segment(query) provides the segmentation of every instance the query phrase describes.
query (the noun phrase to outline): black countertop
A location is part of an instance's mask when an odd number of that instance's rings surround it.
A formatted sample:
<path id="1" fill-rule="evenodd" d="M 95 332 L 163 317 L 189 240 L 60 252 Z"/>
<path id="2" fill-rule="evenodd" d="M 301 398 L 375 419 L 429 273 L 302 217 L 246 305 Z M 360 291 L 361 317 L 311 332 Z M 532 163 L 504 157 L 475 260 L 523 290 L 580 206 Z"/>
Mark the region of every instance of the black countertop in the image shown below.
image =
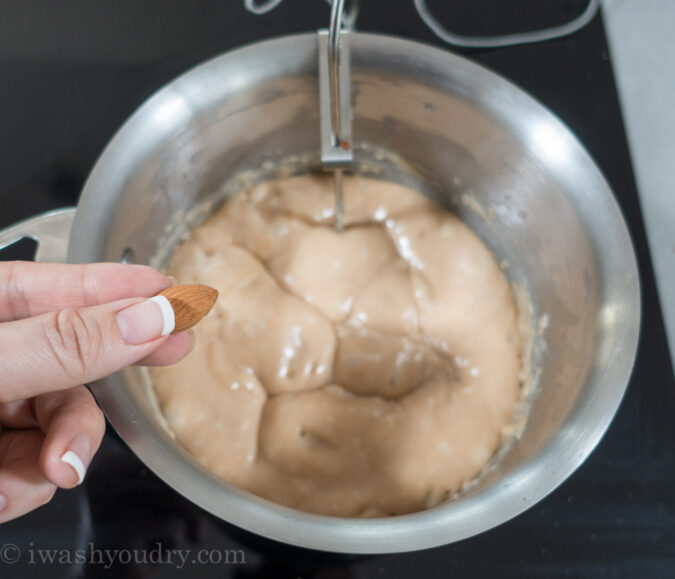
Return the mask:
<path id="1" fill-rule="evenodd" d="M 570 38 L 534 45 L 463 53 L 525 88 L 562 118 L 586 146 L 611 183 L 629 224 L 640 264 L 644 308 L 640 348 L 628 392 L 606 436 L 585 464 L 548 498 L 506 524 L 460 543 L 415 553 L 380 556 L 333 555 L 290 547 L 251 535 L 208 515 L 155 478 L 110 429 L 83 485 L 74 491 L 59 491 L 49 505 L 0 528 L 0 554 L 20 551 L 18 563 L 0 563 L 0 577 L 97 577 L 107 570 L 114 577 L 253 577 L 271 575 L 278 577 L 674 577 L 675 565 L 675 385 L 602 20 L 597 16 L 587 28 Z M 237 46 L 273 36 L 325 27 L 329 10 L 318 0 L 289 0 L 269 15 L 254 17 L 236 0 L 168 0 L 152 2 L 64 0 L 28 0 L 21 2 L 0 1 L 0 227 L 48 209 L 74 204 L 96 157 L 125 118 L 152 92 L 198 62 Z M 583 0 L 452 1 L 433 0 L 428 5 L 455 30 L 471 33 L 495 33 L 536 28 L 570 19 L 582 9 Z M 441 45 L 414 13 L 412 0 L 368 0 L 362 8 L 358 29 L 393 34 Z M 23 242 L 0 254 L 1 259 L 30 258 L 31 242 Z M 177 553 L 169 564 L 167 549 L 191 549 L 184 567 Z M 221 564 L 191 563 L 200 548 Z M 149 563 L 125 562 L 136 549 L 145 549 Z M 246 564 L 223 564 L 227 558 L 238 560 L 242 555 L 223 551 L 242 548 Z"/>

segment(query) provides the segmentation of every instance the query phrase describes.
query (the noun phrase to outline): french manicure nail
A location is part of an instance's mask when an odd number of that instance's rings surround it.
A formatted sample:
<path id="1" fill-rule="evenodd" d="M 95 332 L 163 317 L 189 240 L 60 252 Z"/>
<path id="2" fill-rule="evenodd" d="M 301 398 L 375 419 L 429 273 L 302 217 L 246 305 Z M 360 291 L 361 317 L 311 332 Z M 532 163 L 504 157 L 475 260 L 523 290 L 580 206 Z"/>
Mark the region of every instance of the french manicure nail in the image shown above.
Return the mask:
<path id="1" fill-rule="evenodd" d="M 90 438 L 85 434 L 78 434 L 71 442 L 66 452 L 61 457 L 61 461 L 71 466 L 77 474 L 78 478 L 77 484 L 80 484 L 83 480 L 88 466 L 91 460 L 91 452 L 92 446 Z"/>
<path id="2" fill-rule="evenodd" d="M 116 317 L 118 326 L 123 339 L 128 343 L 134 345 L 143 344 L 159 337 L 170 334 L 175 329 L 175 317 L 173 309 L 168 299 L 164 296 L 159 295 L 120 311 Z"/>

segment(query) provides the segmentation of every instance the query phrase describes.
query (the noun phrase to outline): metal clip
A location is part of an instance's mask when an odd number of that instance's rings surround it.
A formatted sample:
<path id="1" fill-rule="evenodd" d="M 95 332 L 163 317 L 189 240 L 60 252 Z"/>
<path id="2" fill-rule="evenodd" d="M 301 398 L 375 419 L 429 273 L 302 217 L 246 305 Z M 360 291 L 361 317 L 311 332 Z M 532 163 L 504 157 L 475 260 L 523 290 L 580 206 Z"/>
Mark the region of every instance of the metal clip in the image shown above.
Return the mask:
<path id="1" fill-rule="evenodd" d="M 321 144 L 321 161 L 327 169 L 345 168 L 353 162 L 351 119 L 351 88 L 349 54 L 349 33 L 342 30 L 342 19 L 344 7 L 344 0 L 333 0 L 332 4 L 329 30 L 318 31 L 319 85 Z"/>
<path id="2" fill-rule="evenodd" d="M 318 37 L 320 120 L 321 142 L 321 161 L 325 168 L 334 172 L 335 230 L 341 233 L 344 229 L 344 207 L 342 185 L 342 171 L 353 163 L 351 115 L 351 87 L 349 53 L 349 33 L 342 30 L 342 20 L 344 8 L 344 0 L 332 0 L 330 25 L 328 30 L 319 30 Z M 355 19 L 357 6 L 353 5 L 351 22 Z"/>

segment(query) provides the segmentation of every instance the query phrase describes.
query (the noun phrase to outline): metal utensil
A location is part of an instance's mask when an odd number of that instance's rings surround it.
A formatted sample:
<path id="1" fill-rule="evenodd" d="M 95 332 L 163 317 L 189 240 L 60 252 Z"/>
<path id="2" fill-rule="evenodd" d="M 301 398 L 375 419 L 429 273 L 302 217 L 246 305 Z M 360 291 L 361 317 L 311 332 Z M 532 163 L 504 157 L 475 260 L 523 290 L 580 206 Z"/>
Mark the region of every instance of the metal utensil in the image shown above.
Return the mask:
<path id="1" fill-rule="evenodd" d="M 319 92 L 320 108 L 321 160 L 325 170 L 332 170 L 335 201 L 335 230 L 340 233 L 344 228 L 344 204 L 342 186 L 343 170 L 351 167 L 354 159 L 352 148 L 352 135 L 351 86 L 348 41 L 348 32 L 342 31 L 342 20 L 345 0 L 335 0 L 332 4 L 329 30 L 319 30 L 318 37 Z"/>

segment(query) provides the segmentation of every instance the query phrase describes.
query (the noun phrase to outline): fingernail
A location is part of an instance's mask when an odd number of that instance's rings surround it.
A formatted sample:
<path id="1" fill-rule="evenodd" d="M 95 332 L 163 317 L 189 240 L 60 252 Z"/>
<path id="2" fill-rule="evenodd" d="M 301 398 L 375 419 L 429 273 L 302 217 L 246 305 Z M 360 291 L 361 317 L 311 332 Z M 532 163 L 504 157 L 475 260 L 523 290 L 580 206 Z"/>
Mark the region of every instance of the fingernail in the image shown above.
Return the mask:
<path id="1" fill-rule="evenodd" d="M 0 495 L 0 512 L 2 512 L 7 506 L 7 500 L 5 496 L 4 495 Z"/>
<path id="2" fill-rule="evenodd" d="M 159 337 L 167 335 L 172 332 L 175 326 L 175 318 L 173 309 L 168 299 L 164 296 L 158 295 L 138 304 L 134 305 L 119 312 L 116 317 L 120 333 L 126 342 L 133 345 L 143 344 Z"/>
<path id="3" fill-rule="evenodd" d="M 91 451 L 92 447 L 90 438 L 84 434 L 78 434 L 71 442 L 66 452 L 62 455 L 61 460 L 71 466 L 75 471 L 78 477 L 77 485 L 82 482 L 91 459 Z"/>
<path id="4" fill-rule="evenodd" d="M 172 283 L 173 286 L 177 285 L 177 280 L 175 276 L 169 275 L 168 278 Z"/>

